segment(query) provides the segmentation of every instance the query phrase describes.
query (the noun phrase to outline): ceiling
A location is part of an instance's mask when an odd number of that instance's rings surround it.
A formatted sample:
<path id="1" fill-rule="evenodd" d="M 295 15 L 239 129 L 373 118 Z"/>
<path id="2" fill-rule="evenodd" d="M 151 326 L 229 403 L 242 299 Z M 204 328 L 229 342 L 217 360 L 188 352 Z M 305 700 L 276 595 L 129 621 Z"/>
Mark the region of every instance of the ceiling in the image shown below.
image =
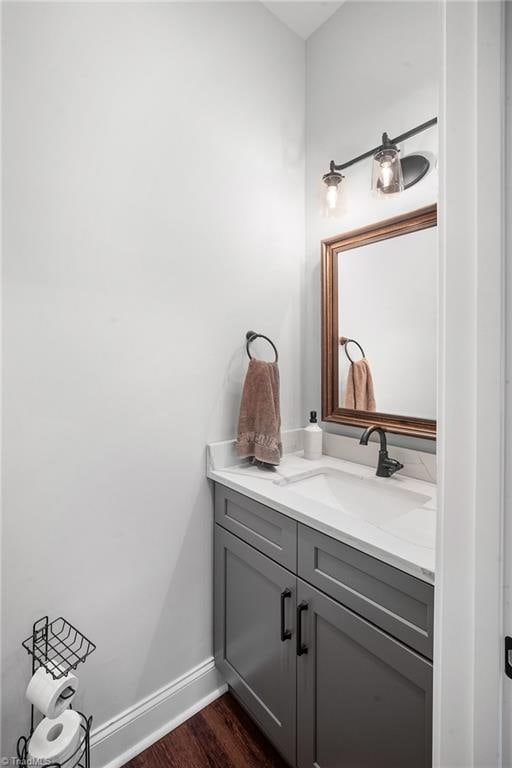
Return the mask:
<path id="1" fill-rule="evenodd" d="M 262 4 L 294 32 L 304 39 L 306 39 L 317 29 L 343 4 L 343 0 L 338 2 L 318 0 L 288 1 L 262 1 Z"/>

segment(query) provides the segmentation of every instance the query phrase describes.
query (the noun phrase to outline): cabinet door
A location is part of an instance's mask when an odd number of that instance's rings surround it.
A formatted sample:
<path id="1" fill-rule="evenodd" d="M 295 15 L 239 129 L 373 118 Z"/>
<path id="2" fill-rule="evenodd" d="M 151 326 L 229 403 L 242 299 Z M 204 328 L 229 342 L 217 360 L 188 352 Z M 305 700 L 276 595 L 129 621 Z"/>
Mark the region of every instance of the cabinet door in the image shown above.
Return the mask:
<path id="1" fill-rule="evenodd" d="M 432 694 L 432 664 L 352 612 L 298 579 L 298 622 L 302 626 L 298 640 L 304 651 L 298 658 L 297 671 L 298 735 L 298 768 L 431 768 Z"/>
<path id="2" fill-rule="evenodd" d="M 217 666 L 232 689 L 246 708 L 289 762 L 295 765 L 296 753 L 296 662 L 294 625 L 296 598 L 296 577 L 240 539 L 216 525 L 215 530 L 215 657 Z"/>

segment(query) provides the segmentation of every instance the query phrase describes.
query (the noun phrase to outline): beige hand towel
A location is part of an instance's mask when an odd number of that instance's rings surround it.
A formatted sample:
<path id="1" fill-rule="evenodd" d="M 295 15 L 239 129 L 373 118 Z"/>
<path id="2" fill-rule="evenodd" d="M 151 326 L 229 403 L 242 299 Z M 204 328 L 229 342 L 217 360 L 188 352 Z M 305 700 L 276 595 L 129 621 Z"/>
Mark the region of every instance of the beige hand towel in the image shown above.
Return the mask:
<path id="1" fill-rule="evenodd" d="M 365 411 L 376 411 L 376 404 L 374 394 L 373 381 L 370 367 L 367 359 L 363 358 L 350 364 L 347 380 L 344 401 L 344 408 Z"/>
<path id="2" fill-rule="evenodd" d="M 277 364 L 253 359 L 249 363 L 249 365 L 244 384 L 241 403 L 238 433 L 236 444 L 238 455 L 243 458 L 253 457 L 262 462 L 275 465 L 279 464 L 282 453 L 282 447 L 280 430 L 281 426 L 279 388 L 279 370 Z"/>

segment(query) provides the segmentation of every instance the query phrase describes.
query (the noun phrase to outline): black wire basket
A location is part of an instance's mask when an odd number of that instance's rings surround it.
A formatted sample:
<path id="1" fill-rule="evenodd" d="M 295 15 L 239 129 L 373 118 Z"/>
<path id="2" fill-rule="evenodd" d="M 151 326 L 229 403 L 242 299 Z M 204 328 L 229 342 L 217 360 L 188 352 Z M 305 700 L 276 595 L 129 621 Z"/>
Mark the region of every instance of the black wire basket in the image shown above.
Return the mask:
<path id="1" fill-rule="evenodd" d="M 50 622 L 47 616 L 34 623 L 32 635 L 21 644 L 33 658 L 33 672 L 42 665 L 55 680 L 65 676 L 83 662 L 97 647 L 72 625 L 62 617 L 56 619 Z"/>

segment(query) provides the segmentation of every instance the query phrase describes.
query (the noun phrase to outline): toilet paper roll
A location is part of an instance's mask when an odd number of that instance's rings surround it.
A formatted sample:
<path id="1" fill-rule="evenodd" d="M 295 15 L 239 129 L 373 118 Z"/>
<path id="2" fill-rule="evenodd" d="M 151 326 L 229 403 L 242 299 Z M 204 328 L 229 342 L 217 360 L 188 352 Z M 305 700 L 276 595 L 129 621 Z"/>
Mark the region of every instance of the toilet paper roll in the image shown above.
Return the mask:
<path id="1" fill-rule="evenodd" d="M 75 696 L 78 688 L 78 679 L 74 674 L 70 673 L 65 676 L 55 679 L 43 667 L 39 667 L 31 679 L 27 688 L 26 695 L 29 702 L 35 706 L 39 711 L 50 719 L 58 717 L 63 711 L 69 707 Z"/>
<path id="2" fill-rule="evenodd" d="M 63 763 L 72 756 L 79 746 L 81 730 L 80 728 L 81 716 L 73 710 L 67 710 L 58 717 L 52 719 L 44 718 L 35 730 L 28 744 L 28 753 L 31 763 L 38 765 L 45 765 L 51 763 Z"/>

